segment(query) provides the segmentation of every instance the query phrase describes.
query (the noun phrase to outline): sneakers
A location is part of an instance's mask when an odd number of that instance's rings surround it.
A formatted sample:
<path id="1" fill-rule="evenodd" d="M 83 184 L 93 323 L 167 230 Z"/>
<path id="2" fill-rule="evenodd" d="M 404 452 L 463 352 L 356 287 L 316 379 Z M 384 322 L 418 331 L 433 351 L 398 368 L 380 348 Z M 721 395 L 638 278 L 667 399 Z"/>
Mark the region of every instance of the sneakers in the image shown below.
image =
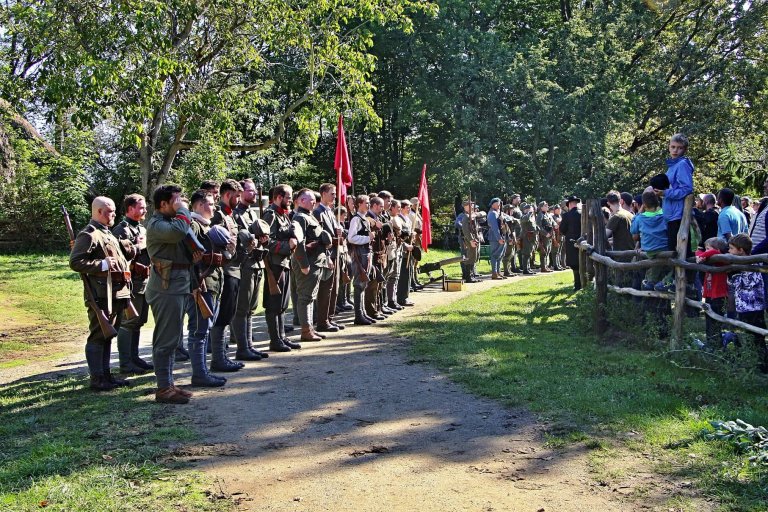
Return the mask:
<path id="1" fill-rule="evenodd" d="M 653 291 L 658 283 L 655 283 L 651 281 L 647 280 L 643 280 L 641 286 L 641 290 L 648 291 Z"/>
<path id="2" fill-rule="evenodd" d="M 663 292 L 667 292 L 674 293 L 675 291 L 675 284 L 670 282 L 660 281 L 654 286 L 654 290 L 656 291 Z"/>

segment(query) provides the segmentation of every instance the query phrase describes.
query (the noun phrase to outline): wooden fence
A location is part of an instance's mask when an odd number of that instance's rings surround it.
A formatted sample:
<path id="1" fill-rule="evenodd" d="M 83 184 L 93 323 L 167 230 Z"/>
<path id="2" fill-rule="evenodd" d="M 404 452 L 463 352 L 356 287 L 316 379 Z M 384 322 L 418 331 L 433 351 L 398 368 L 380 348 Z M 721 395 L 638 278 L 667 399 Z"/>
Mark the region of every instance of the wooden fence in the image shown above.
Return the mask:
<path id="1" fill-rule="evenodd" d="M 605 220 L 598 199 L 587 200 L 581 215 L 582 237 L 574 244 L 580 251 L 579 263 L 582 288 L 588 284 L 590 276 L 594 276 L 596 295 L 594 331 L 601 337 L 607 330 L 607 302 L 609 290 L 619 294 L 670 300 L 673 306 L 673 328 L 669 347 L 673 349 L 683 340 L 683 325 L 686 305 L 701 310 L 716 321 L 758 334 L 768 335 L 768 331 L 715 313 L 706 303 L 686 297 L 687 282 L 686 271 L 719 272 L 748 271 L 768 272 L 768 267 L 754 263 L 768 263 L 768 255 L 738 256 L 726 254 L 710 257 L 707 262 L 722 264 L 718 266 L 696 263 L 695 258 L 685 259 L 692 218 L 693 194 L 685 198 L 683 216 L 677 238 L 676 251 L 663 251 L 651 259 L 642 251 L 610 251 L 605 228 Z M 612 285 L 608 283 L 609 268 L 624 271 L 634 271 L 647 269 L 654 266 L 665 266 L 674 268 L 675 280 L 675 292 L 646 291 Z M 615 258 L 630 259 L 634 261 L 620 261 Z"/>

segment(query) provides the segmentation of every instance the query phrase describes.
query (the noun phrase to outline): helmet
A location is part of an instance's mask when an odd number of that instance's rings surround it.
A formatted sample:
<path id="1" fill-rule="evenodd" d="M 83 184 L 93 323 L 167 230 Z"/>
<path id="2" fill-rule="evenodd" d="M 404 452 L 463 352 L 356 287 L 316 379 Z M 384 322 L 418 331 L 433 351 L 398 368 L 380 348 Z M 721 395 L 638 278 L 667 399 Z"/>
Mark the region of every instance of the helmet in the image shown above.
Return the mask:
<path id="1" fill-rule="evenodd" d="M 250 227 L 250 231 L 258 237 L 265 235 L 269 235 L 270 231 L 270 227 L 268 223 L 261 219 L 257 219 Z"/>

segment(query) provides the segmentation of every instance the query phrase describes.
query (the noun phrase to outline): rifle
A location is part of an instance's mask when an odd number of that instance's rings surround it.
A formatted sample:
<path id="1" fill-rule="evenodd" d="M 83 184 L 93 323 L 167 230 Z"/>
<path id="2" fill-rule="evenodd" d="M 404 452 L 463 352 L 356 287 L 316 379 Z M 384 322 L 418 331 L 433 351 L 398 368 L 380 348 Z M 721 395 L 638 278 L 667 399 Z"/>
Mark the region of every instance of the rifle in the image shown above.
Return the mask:
<path id="1" fill-rule="evenodd" d="M 117 331 L 109 320 L 107 316 L 104 312 L 98 305 L 96 301 L 94 292 L 88 279 L 84 273 L 79 273 L 83 282 L 87 304 L 95 314 L 100 326 L 102 333 L 107 340 L 117 336 Z M 71 248 L 74 246 L 75 236 L 68 212 L 62 204 L 61 209 L 64 218 L 64 222 L 70 238 L 70 244 Z"/>

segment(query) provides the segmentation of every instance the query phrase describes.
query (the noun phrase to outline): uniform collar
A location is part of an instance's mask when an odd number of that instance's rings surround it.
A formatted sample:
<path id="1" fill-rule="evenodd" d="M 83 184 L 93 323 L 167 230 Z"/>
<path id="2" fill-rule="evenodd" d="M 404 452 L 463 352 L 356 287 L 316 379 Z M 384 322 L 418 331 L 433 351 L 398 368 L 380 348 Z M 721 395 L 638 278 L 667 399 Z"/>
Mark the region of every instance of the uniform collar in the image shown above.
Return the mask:
<path id="1" fill-rule="evenodd" d="M 90 224 L 96 228 L 102 231 L 106 231 L 108 232 L 109 230 L 107 226 L 93 219 L 91 219 Z"/>
<path id="2" fill-rule="evenodd" d="M 136 221 L 126 216 L 124 219 L 126 223 L 134 227 L 135 227 L 139 225 L 139 221 Z"/>

